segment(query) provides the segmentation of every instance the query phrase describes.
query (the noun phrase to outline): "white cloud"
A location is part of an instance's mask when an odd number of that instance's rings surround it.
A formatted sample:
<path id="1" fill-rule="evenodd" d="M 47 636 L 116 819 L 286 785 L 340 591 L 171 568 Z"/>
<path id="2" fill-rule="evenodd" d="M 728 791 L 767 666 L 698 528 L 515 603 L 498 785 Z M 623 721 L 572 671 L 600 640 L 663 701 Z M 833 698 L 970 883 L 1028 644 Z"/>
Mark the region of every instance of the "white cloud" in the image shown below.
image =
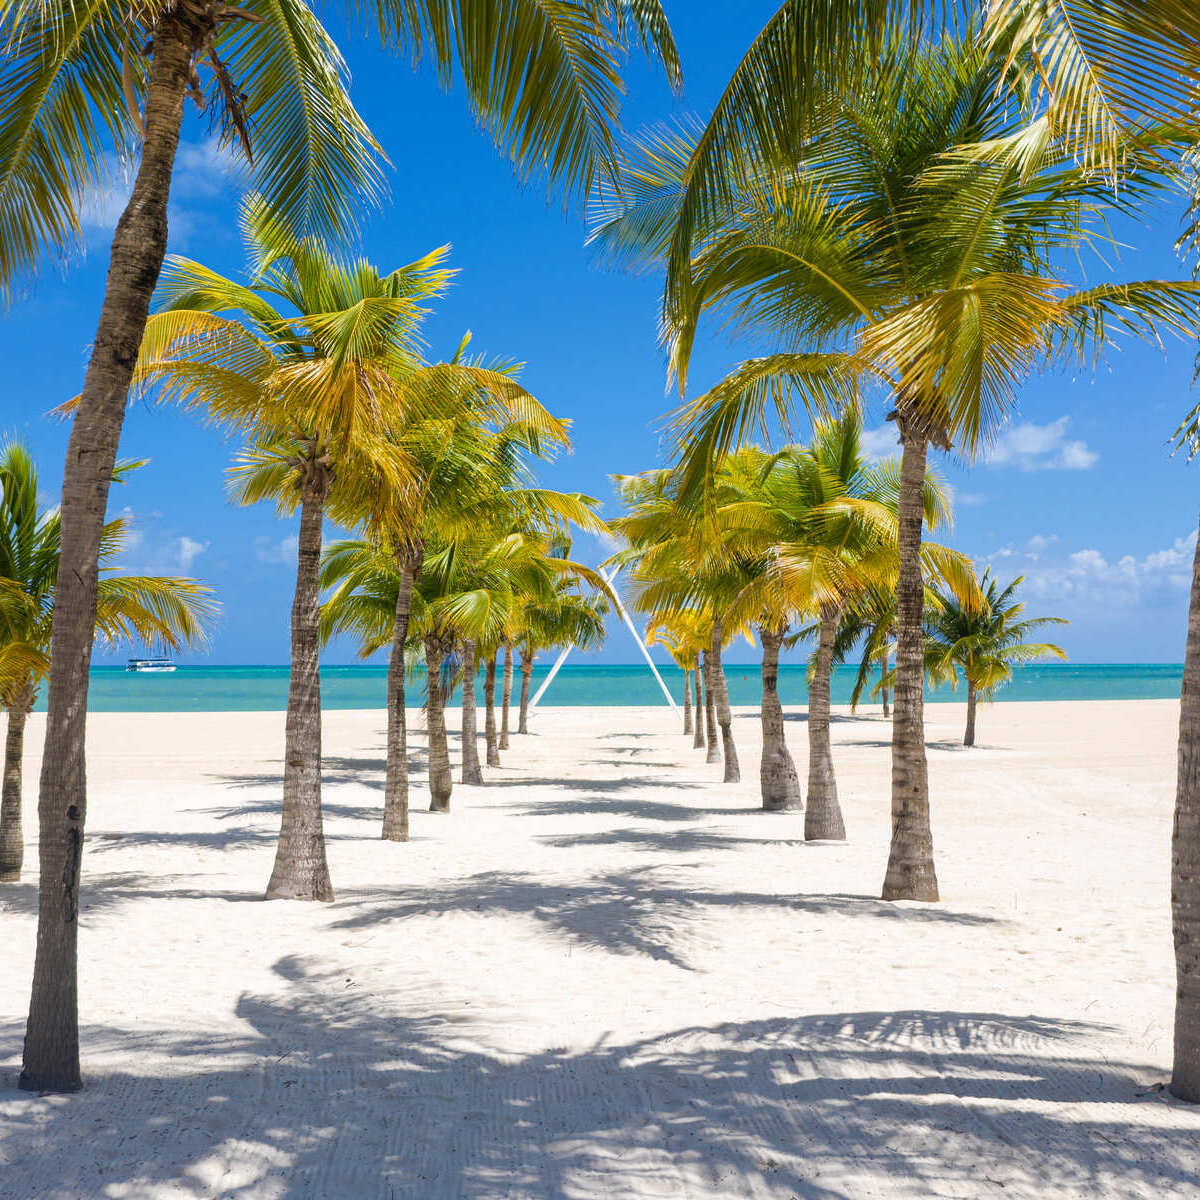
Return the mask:
<path id="1" fill-rule="evenodd" d="M 180 571 L 186 573 L 191 571 L 195 559 L 209 548 L 209 542 L 201 542 L 183 534 L 177 540 L 176 552 L 178 560 L 178 567 Z"/>
<path id="2" fill-rule="evenodd" d="M 1023 471 L 1046 470 L 1085 470 L 1091 468 L 1100 458 L 1083 440 L 1069 439 L 1066 435 L 1070 417 L 1064 416 L 1045 425 L 1025 422 L 1009 426 L 988 449 L 983 460 L 986 465 L 996 467 L 1011 467 Z"/>
<path id="3" fill-rule="evenodd" d="M 955 505 L 963 507 L 977 507 L 987 502 L 988 497 L 985 493 L 971 492 L 964 492 L 956 491 L 954 497 Z"/>
<path id="4" fill-rule="evenodd" d="M 1175 539 L 1170 546 L 1138 556 L 1126 553 L 1112 561 L 1096 547 L 1086 547 L 1063 554 L 1050 554 L 1058 539 L 1056 535 L 1034 535 L 1020 552 L 1008 545 L 979 560 L 983 563 L 1004 562 L 1003 575 L 1006 579 L 1021 573 L 1025 578 L 1025 589 L 1034 609 L 1096 618 L 1112 612 L 1127 612 L 1128 608 L 1183 604 L 1191 579 L 1191 562 L 1196 543 L 1196 532 Z"/>
<path id="5" fill-rule="evenodd" d="M 298 535 L 288 535 L 277 542 L 267 537 L 259 537 L 255 539 L 255 551 L 257 560 L 264 563 L 279 564 L 295 564 L 298 553 Z"/>
<path id="6" fill-rule="evenodd" d="M 889 422 L 880 427 L 872 429 L 864 429 L 861 434 L 860 444 L 864 456 L 871 460 L 879 460 L 899 455 L 901 451 L 896 423 Z"/>

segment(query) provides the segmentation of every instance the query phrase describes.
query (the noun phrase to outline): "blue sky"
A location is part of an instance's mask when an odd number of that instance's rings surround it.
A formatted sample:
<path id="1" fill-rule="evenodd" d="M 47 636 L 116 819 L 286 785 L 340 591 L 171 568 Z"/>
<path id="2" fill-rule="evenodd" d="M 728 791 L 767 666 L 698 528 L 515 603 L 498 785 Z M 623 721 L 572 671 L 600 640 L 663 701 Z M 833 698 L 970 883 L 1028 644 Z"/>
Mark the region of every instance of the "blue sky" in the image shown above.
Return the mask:
<path id="1" fill-rule="evenodd" d="M 430 74 L 381 54 L 358 32 L 340 40 L 354 75 L 353 97 L 392 159 L 390 203 L 371 217 L 361 239 L 365 254 L 387 270 L 448 241 L 461 276 L 426 327 L 433 355 L 450 354 L 465 328 L 474 331 L 473 348 L 527 363 L 523 381 L 553 412 L 573 418 L 574 452 L 541 472 L 548 485 L 599 495 L 613 512 L 609 475 L 658 465 L 660 417 L 675 401 L 665 393 L 665 365 L 656 341 L 656 282 L 595 268 L 580 219 L 536 184 L 522 188 L 471 119 L 460 91 L 442 94 Z M 1058 373 L 1032 381 L 986 462 L 941 464 L 956 493 L 956 526 L 949 540 L 1003 576 L 1025 573 L 1030 611 L 1071 618 L 1060 639 L 1075 661 L 1180 661 L 1196 515 L 1195 469 L 1170 456 L 1166 440 L 1191 403 L 1192 348 L 1176 341 L 1165 349 L 1126 342 L 1095 370 Z M 151 462 L 112 494 L 112 509 L 129 513 L 135 532 L 125 566 L 142 572 L 194 574 L 215 587 L 224 608 L 208 661 L 216 663 L 285 663 L 294 561 L 294 527 L 267 508 L 239 509 L 226 500 L 224 472 L 235 446 L 188 417 L 139 405 L 127 417 L 121 455 Z M 0 320 L 0 346 L 9 371 L 0 428 L 27 441 L 36 456 L 48 500 L 57 496 L 68 429 L 44 414 L 79 389 L 102 293 L 108 241 L 124 198 L 119 186 L 89 205 L 87 253 L 65 268 L 48 270 L 20 306 Z M 765 0 L 666 0 L 684 60 L 686 95 L 672 98 L 660 75 L 635 58 L 629 67 L 628 128 L 690 111 L 706 114 L 741 53 L 775 7 Z M 239 183 L 210 138 L 206 120 L 189 113 L 173 189 L 170 248 L 232 274 L 241 266 L 235 219 Z M 1182 205 L 1171 201 L 1117 231 L 1126 246 L 1112 275 L 1131 279 L 1184 274 L 1173 250 Z M 698 347 L 691 382 L 701 389 L 747 352 L 712 330 Z M 603 660 L 631 663 L 637 650 L 614 620 Z M 894 441 L 878 410 L 866 414 L 873 445 L 885 453 Z M 605 554 L 600 544 L 581 538 L 577 556 L 595 563 Z M 328 662 L 354 661 L 353 645 L 331 646 Z M 1088 275 L 1098 281 L 1105 269 L 1094 261 Z M 730 657 L 750 658 L 750 647 L 739 646 Z"/>

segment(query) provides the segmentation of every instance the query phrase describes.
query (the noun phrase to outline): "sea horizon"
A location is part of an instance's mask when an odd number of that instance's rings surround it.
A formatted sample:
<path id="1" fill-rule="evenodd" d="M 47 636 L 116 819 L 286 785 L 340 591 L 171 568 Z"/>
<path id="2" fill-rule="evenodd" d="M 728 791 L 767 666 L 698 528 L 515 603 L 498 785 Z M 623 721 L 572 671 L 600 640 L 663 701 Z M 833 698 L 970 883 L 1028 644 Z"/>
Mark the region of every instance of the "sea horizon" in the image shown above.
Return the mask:
<path id="1" fill-rule="evenodd" d="M 167 674 L 128 672 L 123 665 L 92 666 L 88 711 L 124 712 L 282 711 L 287 705 L 288 664 L 233 665 L 186 664 Z M 1012 683 L 996 693 L 996 702 L 1173 699 L 1180 694 L 1182 663 L 1054 663 L 1017 667 Z M 561 668 L 542 701 L 545 705 L 610 707 L 667 705 L 662 690 L 644 663 L 602 664 L 569 662 Z M 351 664 L 322 666 L 322 703 L 326 709 L 371 709 L 385 707 L 387 665 Z M 726 663 L 731 705 L 756 705 L 760 700 L 761 684 L 758 663 Z M 779 691 L 784 707 L 807 704 L 807 665 L 790 663 L 779 668 Z M 858 668 L 856 664 L 835 668 L 832 684 L 832 703 L 848 704 Z M 964 702 L 965 688 L 946 687 L 926 688 L 928 703 Z M 658 666 L 677 703 L 681 699 L 683 680 L 678 668 Z M 419 705 L 423 688 L 420 674 L 410 680 L 410 706 Z M 551 664 L 537 664 L 532 675 L 535 692 L 550 671 Z M 869 710 L 880 701 L 865 696 L 859 707 Z M 519 700 L 520 675 L 514 681 L 513 704 Z M 36 708 L 46 707 L 43 687 Z M 450 703 L 461 702 L 457 689 Z M 482 703 L 481 683 L 476 694 Z"/>

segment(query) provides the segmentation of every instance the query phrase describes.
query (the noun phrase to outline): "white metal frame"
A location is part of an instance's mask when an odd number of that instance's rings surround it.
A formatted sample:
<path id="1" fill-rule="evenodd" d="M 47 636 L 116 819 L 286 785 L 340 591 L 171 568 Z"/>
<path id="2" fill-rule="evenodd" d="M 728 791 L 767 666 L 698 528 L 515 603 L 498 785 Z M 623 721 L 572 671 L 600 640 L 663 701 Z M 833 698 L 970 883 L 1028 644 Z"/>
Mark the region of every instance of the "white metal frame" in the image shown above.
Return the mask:
<path id="1" fill-rule="evenodd" d="M 600 574 L 611 587 L 618 612 L 627 628 L 633 636 L 646 662 L 658 683 L 667 701 L 673 710 L 678 710 L 678 705 L 661 676 L 642 637 L 629 616 L 613 583 L 619 571 L 620 567 L 614 567 L 607 570 L 601 569 Z M 562 650 L 552 666 L 550 671 L 530 702 L 530 711 L 535 709 L 573 648 L 573 644 L 569 643 Z"/>

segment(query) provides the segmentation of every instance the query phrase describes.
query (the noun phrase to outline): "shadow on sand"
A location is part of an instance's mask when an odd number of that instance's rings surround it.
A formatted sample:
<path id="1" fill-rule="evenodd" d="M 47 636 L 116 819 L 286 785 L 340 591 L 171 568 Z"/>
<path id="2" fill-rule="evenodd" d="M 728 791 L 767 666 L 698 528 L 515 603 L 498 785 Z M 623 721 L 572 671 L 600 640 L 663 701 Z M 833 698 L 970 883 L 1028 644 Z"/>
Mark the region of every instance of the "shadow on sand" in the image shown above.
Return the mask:
<path id="1" fill-rule="evenodd" d="M 1194 1114 L 1145 1092 L 1153 1073 L 1135 1066 L 1078 1056 L 1073 1043 L 1097 1027 L 1039 1017 L 946 1011 L 842 1012 L 681 1028 L 641 1040 L 513 1055 L 491 1052 L 466 1015 L 433 1013 L 349 988 L 342 972 L 321 974 L 290 956 L 274 964 L 281 987 L 267 996 L 244 993 L 235 1009 L 246 1031 L 227 1038 L 150 1038 L 143 1030 L 88 1029 L 85 1048 L 144 1064 L 137 1073 L 89 1075 L 84 1092 L 60 1103 L 12 1093 L 1 1137 L 10 1200 L 111 1195 L 218 1195 L 223 1200 L 578 1200 L 582 1197 L 755 1198 L 762 1200 L 859 1200 L 865 1196 L 1124 1197 L 1139 1194 L 1191 1196 L 1200 1188 Z M 82 1143 L 87 1153 L 64 1153 L 64 1146 Z"/>

